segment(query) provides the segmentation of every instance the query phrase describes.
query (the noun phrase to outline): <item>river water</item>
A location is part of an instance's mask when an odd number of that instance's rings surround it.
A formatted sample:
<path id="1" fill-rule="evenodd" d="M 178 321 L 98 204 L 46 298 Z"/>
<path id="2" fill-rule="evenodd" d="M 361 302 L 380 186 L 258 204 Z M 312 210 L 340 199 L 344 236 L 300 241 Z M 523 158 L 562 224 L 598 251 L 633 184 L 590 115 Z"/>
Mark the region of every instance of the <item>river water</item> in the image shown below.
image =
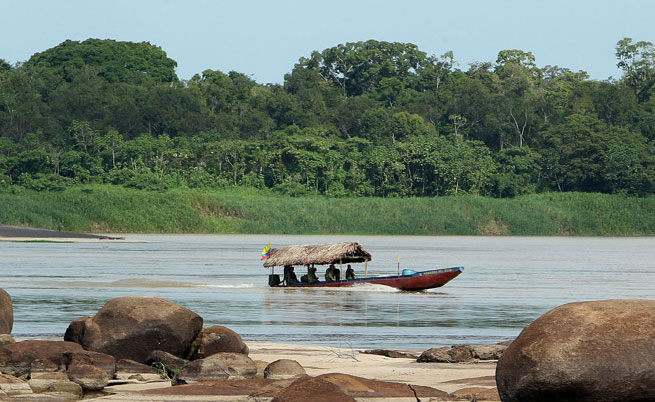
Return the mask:
<path id="1" fill-rule="evenodd" d="M 224 325 L 236 331 L 246 340 L 330 345 L 339 347 L 424 349 L 458 343 L 485 344 L 513 338 L 530 322 L 552 308 L 567 302 L 621 298 L 652 298 L 655 290 L 655 238 L 491 237 L 337 236 L 226 235 L 125 235 L 127 241 L 83 243 L 0 243 L 0 286 L 11 295 L 14 305 L 14 338 L 61 337 L 71 320 L 81 316 L 92 315 L 112 298 L 130 295 L 162 297 L 195 311 L 204 318 L 205 325 Z M 344 241 L 358 241 L 374 256 L 369 266 L 369 276 L 396 274 L 398 267 L 418 270 L 463 266 L 464 272 L 442 288 L 421 292 L 403 292 L 382 286 L 365 285 L 353 288 L 331 289 L 274 289 L 267 286 L 267 272 L 259 259 L 261 250 L 270 241 L 274 247 L 292 244 L 320 244 Z M 354 264 L 359 278 L 363 276 L 364 265 Z M 299 267 L 296 271 L 300 277 L 304 270 Z"/>

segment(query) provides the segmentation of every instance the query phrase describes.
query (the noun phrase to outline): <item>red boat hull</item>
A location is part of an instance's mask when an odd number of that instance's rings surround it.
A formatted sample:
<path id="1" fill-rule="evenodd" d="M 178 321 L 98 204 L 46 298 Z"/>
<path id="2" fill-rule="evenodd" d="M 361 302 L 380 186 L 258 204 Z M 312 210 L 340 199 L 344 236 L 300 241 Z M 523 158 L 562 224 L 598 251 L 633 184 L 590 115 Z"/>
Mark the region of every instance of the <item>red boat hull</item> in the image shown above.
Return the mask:
<path id="1" fill-rule="evenodd" d="M 456 277 L 463 271 L 463 267 L 448 268 L 418 272 L 408 275 L 376 277 L 328 282 L 319 282 L 310 284 L 306 283 L 300 283 L 287 285 L 281 284 L 275 285 L 274 287 L 302 288 L 309 287 L 313 288 L 318 287 L 343 287 L 354 286 L 362 284 L 374 284 L 387 286 L 407 291 L 416 291 L 440 287 Z"/>

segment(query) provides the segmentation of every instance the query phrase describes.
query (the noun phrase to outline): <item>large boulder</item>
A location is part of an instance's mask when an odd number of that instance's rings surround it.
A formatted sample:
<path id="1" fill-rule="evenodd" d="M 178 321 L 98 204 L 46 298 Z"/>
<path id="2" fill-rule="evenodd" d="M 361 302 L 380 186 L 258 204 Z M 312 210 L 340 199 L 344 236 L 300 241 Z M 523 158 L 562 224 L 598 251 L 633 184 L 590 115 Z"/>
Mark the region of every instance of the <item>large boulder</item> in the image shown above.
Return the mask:
<path id="1" fill-rule="evenodd" d="M 193 342 L 189 353 L 187 357 L 190 360 L 202 359 L 217 353 L 240 353 L 248 355 L 249 351 L 248 347 L 237 333 L 223 326 L 211 326 L 213 327 L 204 328 Z"/>
<path id="2" fill-rule="evenodd" d="M 95 316 L 85 322 L 82 344 L 86 349 L 111 355 L 118 359 L 129 359 L 144 363 L 152 351 L 161 350 L 180 357 L 186 356 L 191 344 L 202 328 L 203 320 L 199 315 L 170 301 L 154 297 L 121 297 L 109 301 L 101 308 Z"/>
<path id="3" fill-rule="evenodd" d="M 83 348 L 78 344 L 70 342 L 39 340 L 28 340 L 0 346 L 0 372 L 18 377 L 30 373 L 31 368 L 33 361 L 40 360 L 54 367 L 64 366 L 64 353 L 74 351 L 83 351 Z"/>
<path id="4" fill-rule="evenodd" d="M 496 378 L 499 393 L 503 402 L 536 402 L 557 401 L 562 402 L 655 401 L 655 337 L 655 300 L 610 300 L 606 301 L 571 303 L 555 308 L 528 325 L 502 355 L 497 365 Z"/>
<path id="5" fill-rule="evenodd" d="M 251 379 L 256 377 L 257 373 L 257 368 L 253 360 L 241 353 L 218 353 L 206 358 L 193 361 L 183 368 L 179 373 L 175 379 L 175 384 L 187 384 L 204 381 L 213 381 L 231 379 L 235 380 L 242 379 Z"/>
<path id="6" fill-rule="evenodd" d="M 265 368 L 264 373 L 264 378 L 276 380 L 286 379 L 300 377 L 306 375 L 306 371 L 297 361 L 288 359 L 280 359 L 271 363 Z"/>
<path id="7" fill-rule="evenodd" d="M 13 306 L 11 298 L 7 292 L 0 288 L 0 334 L 11 334 L 13 326 Z"/>

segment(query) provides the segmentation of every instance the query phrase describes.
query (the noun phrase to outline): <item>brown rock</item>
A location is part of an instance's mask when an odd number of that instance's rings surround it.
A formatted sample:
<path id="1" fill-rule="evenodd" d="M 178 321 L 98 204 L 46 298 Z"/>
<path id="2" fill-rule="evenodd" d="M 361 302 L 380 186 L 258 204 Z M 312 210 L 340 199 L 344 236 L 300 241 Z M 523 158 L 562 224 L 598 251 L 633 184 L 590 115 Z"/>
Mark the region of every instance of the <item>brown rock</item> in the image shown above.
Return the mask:
<path id="1" fill-rule="evenodd" d="M 475 359 L 484 360 L 498 360 L 504 351 L 507 349 L 508 345 L 498 344 L 492 345 L 484 345 L 472 346 L 472 354 Z"/>
<path id="2" fill-rule="evenodd" d="M 114 357 L 109 355 L 97 352 L 87 351 L 82 351 L 68 352 L 64 353 L 64 363 L 67 367 L 71 365 L 80 364 L 86 365 L 87 364 L 97 367 L 105 371 L 109 379 L 113 378 L 114 374 L 116 371 L 116 365 Z"/>
<path id="3" fill-rule="evenodd" d="M 174 377 L 190 362 L 166 352 L 160 350 L 156 350 L 149 354 L 146 364 L 153 367 L 170 378 Z"/>
<path id="4" fill-rule="evenodd" d="M 82 344 L 86 349 L 111 355 L 118 359 L 129 359 L 144 363 L 152 351 L 161 350 L 181 357 L 188 353 L 191 344 L 202 328 L 202 318 L 194 312 L 163 299 L 154 297 L 121 297 L 109 301 L 100 309 L 96 315 L 86 322 Z"/>
<path id="5" fill-rule="evenodd" d="M 11 335 L 7 334 L 0 334 L 0 346 L 7 344 L 14 343 L 15 343 L 15 340 Z"/>
<path id="6" fill-rule="evenodd" d="M 70 381 L 72 381 L 78 384 L 86 391 L 94 391 L 103 389 L 108 383 L 110 379 L 106 371 L 91 364 L 91 360 L 82 355 L 77 354 L 67 368 L 66 372 Z"/>
<path id="7" fill-rule="evenodd" d="M 31 362 L 30 369 L 30 375 L 33 375 L 35 373 L 50 372 L 61 371 L 60 364 L 50 360 L 46 359 L 45 360 L 41 359 L 36 359 Z M 62 362 L 66 359 L 62 358 Z"/>
<path id="8" fill-rule="evenodd" d="M 300 378 L 279 393 L 271 402 L 305 402 L 309 401 L 316 402 L 356 402 L 356 399 L 348 395 L 336 385 L 321 378 L 308 376 Z"/>
<path id="9" fill-rule="evenodd" d="M 256 377 L 260 378 L 264 378 L 264 371 L 268 365 L 269 363 L 265 361 L 259 360 L 254 360 L 257 370 L 257 374 Z"/>
<path id="10" fill-rule="evenodd" d="M 469 362 L 475 360 L 471 346 L 467 345 L 455 345 L 451 347 L 433 348 L 422 353 L 417 360 L 419 362 L 431 362 L 450 363 Z"/>
<path id="11" fill-rule="evenodd" d="M 49 360 L 53 364 L 58 366 L 63 365 L 63 353 L 71 351 L 83 351 L 82 346 L 75 343 L 59 341 L 33 340 L 29 340 L 0 346 L 0 372 L 12 375 L 18 377 L 29 373 L 33 360 Z"/>
<path id="12" fill-rule="evenodd" d="M 294 378 L 302 376 L 307 375 L 304 369 L 297 361 L 288 359 L 281 359 L 275 361 L 268 365 L 264 371 L 264 378 L 270 378 L 268 379 L 278 380 Z"/>
<path id="13" fill-rule="evenodd" d="M 64 337 L 64 341 L 74 342 L 77 343 L 82 344 L 85 330 L 86 326 L 86 321 L 92 317 L 86 316 L 74 319 L 69 325 L 65 332 Z"/>
<path id="14" fill-rule="evenodd" d="M 116 362 L 116 372 L 134 373 L 145 374 L 157 374 L 160 372 L 152 366 L 147 365 L 131 360 L 125 359 L 121 359 Z"/>
<path id="15" fill-rule="evenodd" d="M 425 398 L 441 400 L 449 397 L 448 393 L 434 388 L 423 386 L 373 380 L 355 376 L 339 373 L 331 373 L 318 376 L 317 378 L 327 381 L 337 386 L 344 392 L 352 397 L 359 398 Z"/>
<path id="16" fill-rule="evenodd" d="M 226 352 L 233 353 L 240 353 L 248 355 L 249 351 L 248 347 L 237 333 L 223 326 L 211 326 L 213 327 L 204 328 L 193 342 L 189 354 L 187 355 L 189 360 L 202 359 L 217 353 L 222 353 Z"/>
<path id="17" fill-rule="evenodd" d="M 655 401 L 655 359 L 647 357 L 655 357 L 655 300 L 609 300 L 605 301 L 573 303 L 555 308 L 528 325 L 502 355 L 497 365 L 496 378 L 499 394 L 504 402 L 530 401 L 534 402 L 557 401 L 561 402 L 614 401 Z"/>
<path id="18" fill-rule="evenodd" d="M 382 349 L 375 349 L 371 350 L 366 350 L 360 353 L 379 355 L 392 358 L 404 358 L 417 359 L 419 356 L 413 353 L 406 352 L 394 350 Z"/>
<path id="19" fill-rule="evenodd" d="M 0 390 L 8 396 L 12 396 L 28 394 L 32 393 L 31 389 L 27 382 L 23 380 L 10 375 L 4 374 L 0 374 Z"/>
<path id="20" fill-rule="evenodd" d="M 77 384 L 70 381 L 66 372 L 60 371 L 55 372 L 40 372 L 32 373 L 29 380 L 27 381 L 29 385 L 34 393 L 53 392 L 67 392 L 75 394 L 81 397 L 82 395 L 82 388 Z"/>
<path id="21" fill-rule="evenodd" d="M 500 401 L 500 397 L 496 388 L 472 387 L 464 388 L 456 391 L 451 394 L 452 400 L 479 401 Z"/>
<path id="22" fill-rule="evenodd" d="M 7 292 L 0 288 L 0 334 L 11 334 L 13 326 L 13 306 L 11 298 Z"/>
<path id="23" fill-rule="evenodd" d="M 255 378 L 257 371 L 256 365 L 248 356 L 238 353 L 218 353 L 203 359 L 193 361 L 182 369 L 175 379 L 175 384 L 186 384 L 203 381 L 212 381 L 230 379 L 248 379 Z"/>

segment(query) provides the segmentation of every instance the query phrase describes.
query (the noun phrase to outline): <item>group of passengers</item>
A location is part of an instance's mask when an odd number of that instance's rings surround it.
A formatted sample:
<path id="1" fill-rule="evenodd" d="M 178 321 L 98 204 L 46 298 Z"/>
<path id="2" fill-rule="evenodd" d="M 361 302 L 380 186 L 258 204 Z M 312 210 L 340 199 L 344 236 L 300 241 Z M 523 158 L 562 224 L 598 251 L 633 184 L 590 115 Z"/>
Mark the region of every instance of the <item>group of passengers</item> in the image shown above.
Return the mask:
<path id="1" fill-rule="evenodd" d="M 307 264 L 308 274 L 302 276 L 300 282 L 298 279 L 294 271 L 294 266 L 284 266 L 284 280 L 287 285 L 293 284 L 304 283 L 312 284 L 313 283 L 320 282 L 316 274 L 316 269 L 313 264 L 311 266 Z M 334 264 L 331 263 L 325 274 L 325 281 L 330 282 L 339 281 L 341 273 L 340 269 L 336 268 Z M 355 272 L 349 263 L 346 272 L 345 280 L 352 280 L 356 279 Z"/>

